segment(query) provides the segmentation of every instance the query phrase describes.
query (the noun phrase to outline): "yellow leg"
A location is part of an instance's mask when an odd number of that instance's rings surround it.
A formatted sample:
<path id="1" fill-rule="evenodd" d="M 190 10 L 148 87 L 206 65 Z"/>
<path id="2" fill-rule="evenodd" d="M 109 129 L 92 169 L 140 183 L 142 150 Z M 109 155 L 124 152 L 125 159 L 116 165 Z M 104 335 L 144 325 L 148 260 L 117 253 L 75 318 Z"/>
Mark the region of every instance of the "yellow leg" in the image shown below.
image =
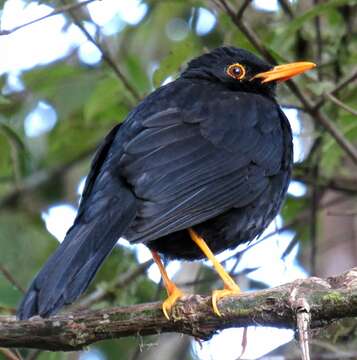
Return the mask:
<path id="1" fill-rule="evenodd" d="M 169 278 L 167 273 L 157 252 L 153 251 L 151 251 L 153 258 L 155 262 L 158 266 L 160 272 L 164 283 L 164 285 L 167 291 L 168 297 L 163 303 L 162 305 L 162 309 L 165 316 L 168 320 L 170 320 L 169 313 L 171 313 L 171 310 L 174 305 L 178 299 L 182 297 L 184 294 Z"/>
<path id="2" fill-rule="evenodd" d="M 217 301 L 225 296 L 234 294 L 238 294 L 241 292 L 239 287 L 232 278 L 226 271 L 216 258 L 212 252 L 207 245 L 203 238 L 202 238 L 192 229 L 188 229 L 190 235 L 192 239 L 199 247 L 205 255 L 212 263 L 219 276 L 220 276 L 224 283 L 224 290 L 217 290 L 213 291 L 212 296 L 212 304 L 214 312 L 219 316 L 222 316 L 217 306 Z"/>

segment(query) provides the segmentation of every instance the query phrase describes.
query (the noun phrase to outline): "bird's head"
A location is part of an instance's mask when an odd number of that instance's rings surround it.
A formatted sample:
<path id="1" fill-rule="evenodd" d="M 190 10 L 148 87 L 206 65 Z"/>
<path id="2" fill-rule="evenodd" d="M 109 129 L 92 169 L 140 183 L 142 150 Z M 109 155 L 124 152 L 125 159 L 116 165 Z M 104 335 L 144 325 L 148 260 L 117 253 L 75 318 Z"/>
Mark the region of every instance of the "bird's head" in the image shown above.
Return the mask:
<path id="1" fill-rule="evenodd" d="M 203 79 L 214 82 L 218 82 L 234 90 L 239 90 L 271 94 L 274 94 L 276 83 L 287 80 L 316 66 L 313 62 L 298 62 L 274 66 L 262 60 L 247 50 L 231 47 L 220 47 L 206 54 L 199 56 L 188 63 L 187 69 L 180 75 L 185 78 L 190 78 Z"/>

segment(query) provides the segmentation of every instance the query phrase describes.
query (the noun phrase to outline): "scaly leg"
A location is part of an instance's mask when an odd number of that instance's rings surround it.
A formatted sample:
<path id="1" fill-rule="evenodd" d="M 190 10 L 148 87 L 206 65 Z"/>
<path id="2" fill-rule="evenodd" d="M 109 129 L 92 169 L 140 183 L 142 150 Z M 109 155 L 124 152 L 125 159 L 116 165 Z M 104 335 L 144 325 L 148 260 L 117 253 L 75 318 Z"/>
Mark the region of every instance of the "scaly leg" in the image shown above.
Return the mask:
<path id="1" fill-rule="evenodd" d="M 170 280 L 158 253 L 154 251 L 151 251 L 153 258 L 155 262 L 158 266 L 164 283 L 164 285 L 167 291 L 168 297 L 163 303 L 162 305 L 162 309 L 165 316 L 168 320 L 170 320 L 169 313 L 171 313 L 171 310 L 176 301 L 184 295 L 184 293 Z"/>
<path id="2" fill-rule="evenodd" d="M 203 238 L 198 235 L 193 229 L 188 229 L 190 235 L 192 239 L 199 247 L 205 255 L 212 263 L 219 276 L 220 276 L 224 283 L 224 290 L 217 290 L 213 291 L 212 296 L 212 304 L 214 312 L 219 316 L 222 316 L 217 306 L 217 302 L 219 299 L 229 295 L 235 294 L 239 294 L 241 292 L 239 287 L 232 278 L 226 271 L 216 258 L 212 252 L 207 245 Z"/>

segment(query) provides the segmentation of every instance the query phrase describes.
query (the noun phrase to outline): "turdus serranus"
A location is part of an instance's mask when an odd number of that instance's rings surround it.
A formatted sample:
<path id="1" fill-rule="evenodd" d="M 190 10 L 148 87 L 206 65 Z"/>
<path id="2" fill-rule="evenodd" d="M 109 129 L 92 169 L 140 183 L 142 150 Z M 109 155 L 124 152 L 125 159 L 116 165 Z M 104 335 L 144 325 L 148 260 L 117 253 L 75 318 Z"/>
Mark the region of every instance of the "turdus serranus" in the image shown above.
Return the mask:
<path id="1" fill-rule="evenodd" d="M 226 294 L 239 292 L 239 287 L 212 255 L 245 242 L 250 241 L 263 232 L 279 211 L 289 183 L 293 159 L 291 130 L 287 119 L 275 99 L 276 82 L 286 80 L 315 66 L 307 61 L 273 67 L 246 50 L 223 46 L 192 60 L 177 80 L 159 88 L 143 100 L 128 116 L 125 121 L 112 129 L 98 149 L 88 176 L 76 219 L 63 241 L 33 281 L 18 310 L 18 318 L 25 319 L 38 314 L 45 317 L 58 311 L 63 305 L 72 303 L 86 288 L 102 263 L 121 236 L 133 243 L 141 242 L 150 248 L 162 274 L 169 297 L 163 304 L 163 312 L 168 318 L 172 306 L 182 293 L 169 279 L 159 257 L 159 253 L 171 258 L 191 260 L 206 257 L 210 259 L 224 283 L 225 289 L 214 291 L 212 299 L 214 312 L 220 314 L 216 302 Z"/>

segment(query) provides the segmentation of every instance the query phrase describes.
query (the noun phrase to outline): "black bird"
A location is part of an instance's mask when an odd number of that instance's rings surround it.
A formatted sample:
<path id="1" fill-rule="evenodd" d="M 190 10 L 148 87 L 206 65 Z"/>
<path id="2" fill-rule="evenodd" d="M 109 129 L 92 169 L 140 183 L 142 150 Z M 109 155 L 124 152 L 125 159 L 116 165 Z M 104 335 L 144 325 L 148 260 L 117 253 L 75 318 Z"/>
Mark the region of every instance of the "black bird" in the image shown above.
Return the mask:
<path id="1" fill-rule="evenodd" d="M 164 315 L 168 317 L 172 306 L 183 293 L 169 279 L 159 257 L 159 253 L 171 258 L 193 260 L 208 257 L 225 284 L 225 290 L 215 290 L 212 297 L 214 312 L 220 315 L 216 302 L 226 294 L 239 292 L 239 287 L 212 255 L 251 240 L 263 232 L 279 211 L 290 180 L 293 157 L 291 128 L 288 121 L 275 99 L 276 82 L 285 80 L 314 67 L 314 63 L 302 62 L 273 67 L 246 50 L 230 47 L 221 47 L 192 60 L 177 80 L 159 88 L 143 100 L 128 116 L 124 122 L 113 128 L 97 151 L 88 176 L 76 219 L 63 241 L 32 282 L 18 310 L 18 317 L 23 320 L 36 315 L 47 317 L 78 298 L 85 290 L 102 263 L 121 235 L 133 243 L 141 242 L 150 248 L 162 274 L 169 297 L 163 304 Z"/>

